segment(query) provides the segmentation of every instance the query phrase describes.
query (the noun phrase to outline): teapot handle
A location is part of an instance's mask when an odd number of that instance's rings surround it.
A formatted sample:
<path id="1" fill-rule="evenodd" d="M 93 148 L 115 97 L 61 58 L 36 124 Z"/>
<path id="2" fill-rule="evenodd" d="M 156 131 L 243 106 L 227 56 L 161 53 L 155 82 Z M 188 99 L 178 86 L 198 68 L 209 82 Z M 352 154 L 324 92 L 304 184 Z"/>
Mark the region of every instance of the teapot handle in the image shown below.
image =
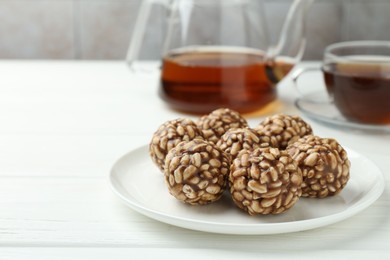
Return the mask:
<path id="1" fill-rule="evenodd" d="M 141 54 L 140 54 L 143 47 L 143 41 L 148 25 L 155 10 L 153 8 L 156 6 L 160 6 L 167 9 L 167 11 L 174 1 L 168 0 L 143 0 L 140 6 L 136 21 L 134 27 L 133 32 L 129 41 L 130 43 L 127 52 L 126 58 L 126 62 L 132 72 L 139 72 L 143 73 L 154 72 L 159 71 L 161 67 L 161 62 L 139 62 Z"/>
<path id="2" fill-rule="evenodd" d="M 137 19 L 135 23 L 134 30 L 130 40 L 130 45 L 127 53 L 126 60 L 131 68 L 132 67 L 132 63 L 138 58 L 138 54 L 140 50 L 142 41 L 143 34 L 146 28 L 147 22 L 148 21 L 151 9 L 151 4 L 147 1 L 142 1 Z"/>

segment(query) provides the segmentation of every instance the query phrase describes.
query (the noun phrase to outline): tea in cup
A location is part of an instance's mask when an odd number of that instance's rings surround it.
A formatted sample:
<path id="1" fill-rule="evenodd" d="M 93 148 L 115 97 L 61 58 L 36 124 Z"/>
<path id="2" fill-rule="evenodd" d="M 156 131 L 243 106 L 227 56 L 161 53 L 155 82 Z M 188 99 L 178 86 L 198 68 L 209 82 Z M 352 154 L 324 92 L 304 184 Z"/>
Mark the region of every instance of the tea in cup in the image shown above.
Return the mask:
<path id="1" fill-rule="evenodd" d="M 390 42 L 376 41 L 357 41 L 353 42 L 345 42 L 333 44 L 326 48 L 323 63 L 321 68 L 329 98 L 329 102 L 333 102 L 342 115 L 347 119 L 358 123 L 384 125 L 390 124 Z M 294 81 L 297 82 L 297 78 L 305 71 L 301 71 L 301 73 L 296 74 Z"/>

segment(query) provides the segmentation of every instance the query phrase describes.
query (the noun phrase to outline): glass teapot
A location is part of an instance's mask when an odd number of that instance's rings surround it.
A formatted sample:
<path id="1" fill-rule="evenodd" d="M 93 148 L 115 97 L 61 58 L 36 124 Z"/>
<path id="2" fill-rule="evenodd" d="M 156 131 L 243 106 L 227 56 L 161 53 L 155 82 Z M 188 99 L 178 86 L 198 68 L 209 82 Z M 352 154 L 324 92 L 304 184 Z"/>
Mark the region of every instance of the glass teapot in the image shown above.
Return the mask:
<path id="1" fill-rule="evenodd" d="M 302 57 L 305 46 L 305 20 L 308 9 L 313 0 L 293 0 L 286 17 L 277 43 L 272 43 L 269 38 L 265 7 L 262 0 L 144 0 L 140 9 L 128 50 L 127 61 L 134 70 L 139 62 L 146 59 L 157 59 L 161 62 L 160 66 L 161 71 L 159 91 L 159 95 L 172 108 L 185 112 L 199 114 L 208 113 L 213 110 L 222 107 L 227 107 L 242 113 L 248 113 L 263 109 L 277 98 L 276 84 L 285 77 Z"/>

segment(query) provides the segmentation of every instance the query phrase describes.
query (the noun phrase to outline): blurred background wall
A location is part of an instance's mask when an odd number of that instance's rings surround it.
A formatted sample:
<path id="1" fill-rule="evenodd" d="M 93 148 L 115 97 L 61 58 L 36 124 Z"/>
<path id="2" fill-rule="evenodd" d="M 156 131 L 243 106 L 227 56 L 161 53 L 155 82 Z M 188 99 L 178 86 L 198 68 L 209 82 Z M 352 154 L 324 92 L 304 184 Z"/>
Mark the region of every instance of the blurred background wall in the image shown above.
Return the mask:
<path id="1" fill-rule="evenodd" d="M 138 9 L 142 0 L 0 0 L 0 59 L 54 59 L 119 60 L 125 57 Z M 316 0 L 310 11 L 308 22 L 308 45 L 303 59 L 310 60 L 321 59 L 324 47 L 335 42 L 350 40 L 390 40 L 390 0 Z M 272 20 L 270 24 L 273 39 L 277 35 L 292 0 L 265 0 L 266 9 Z"/>

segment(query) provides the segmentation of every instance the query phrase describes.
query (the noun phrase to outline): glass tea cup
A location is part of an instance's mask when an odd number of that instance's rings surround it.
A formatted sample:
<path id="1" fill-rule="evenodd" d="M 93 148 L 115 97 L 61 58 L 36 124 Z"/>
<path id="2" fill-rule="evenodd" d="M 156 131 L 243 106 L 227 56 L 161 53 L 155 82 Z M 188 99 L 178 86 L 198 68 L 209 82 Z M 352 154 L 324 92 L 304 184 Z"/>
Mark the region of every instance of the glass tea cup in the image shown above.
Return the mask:
<path id="1" fill-rule="evenodd" d="M 342 115 L 349 121 L 365 124 L 384 125 L 390 125 L 390 42 L 384 41 L 352 41 L 332 44 L 325 49 L 323 61 L 321 68 L 307 68 L 296 71 L 293 76 L 294 83 L 301 95 L 304 91 L 298 80 L 305 73 L 311 71 L 321 70 L 325 84 L 328 98 L 325 102 L 333 103 Z M 318 102 L 318 100 L 313 98 L 311 102 Z"/>
<path id="2" fill-rule="evenodd" d="M 159 92 L 160 97 L 172 108 L 184 112 L 199 114 L 207 113 L 219 107 L 227 107 L 242 113 L 249 113 L 263 108 L 274 101 L 277 95 L 276 85 L 285 77 L 302 57 L 305 44 L 304 32 L 306 12 L 312 0 L 294 0 L 291 5 L 277 43 L 272 43 L 268 34 L 266 11 L 262 0 L 145 0 L 142 5 L 128 52 L 127 60 L 132 66 L 142 55 L 160 51 L 161 69 Z M 148 40 L 147 36 L 152 34 L 153 27 L 160 38 L 160 43 Z M 155 10 L 159 12 L 165 19 L 158 20 Z M 155 48 L 147 49 L 148 43 Z"/>

